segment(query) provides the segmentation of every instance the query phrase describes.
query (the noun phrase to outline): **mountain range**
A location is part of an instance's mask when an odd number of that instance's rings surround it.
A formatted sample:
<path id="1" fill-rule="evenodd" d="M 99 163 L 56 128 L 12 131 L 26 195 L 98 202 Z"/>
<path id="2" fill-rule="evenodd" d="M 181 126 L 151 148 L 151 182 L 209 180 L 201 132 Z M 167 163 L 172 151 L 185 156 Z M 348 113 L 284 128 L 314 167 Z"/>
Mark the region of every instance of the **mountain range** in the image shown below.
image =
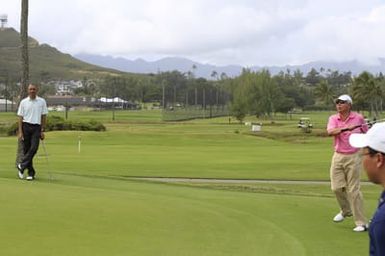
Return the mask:
<path id="1" fill-rule="evenodd" d="M 154 73 L 177 70 L 183 73 L 192 72 L 194 71 L 195 77 L 203 77 L 209 79 L 215 79 L 211 76 L 214 70 L 220 77 L 220 74 L 224 73 L 229 77 L 234 77 L 239 75 L 244 67 L 237 65 L 219 66 L 199 63 L 186 58 L 176 57 L 169 57 L 154 61 L 147 61 L 142 59 L 130 60 L 125 58 L 87 54 L 78 54 L 73 56 L 85 62 L 104 67 L 110 68 L 126 72 L 139 73 Z M 252 66 L 247 68 L 253 71 L 258 71 L 264 69 L 268 69 L 273 75 L 283 71 L 283 72 L 299 70 L 305 75 L 313 68 L 320 72 L 322 68 L 325 72 L 329 70 L 342 72 L 351 72 L 354 76 L 364 71 L 368 71 L 374 74 L 377 74 L 385 71 L 385 58 L 379 58 L 377 65 L 368 65 L 355 60 L 342 62 L 320 61 L 311 62 L 301 65 L 269 66 Z M 193 71 L 193 66 L 196 67 Z"/>
<path id="2" fill-rule="evenodd" d="M 69 80 L 73 79 L 94 78 L 102 77 L 108 75 L 120 75 L 127 72 L 135 76 L 145 74 L 177 70 L 183 73 L 193 72 L 196 77 L 203 77 L 209 79 L 217 79 L 212 76 L 214 70 L 219 78 L 223 73 L 230 77 L 234 77 L 239 75 L 244 67 L 240 65 L 217 66 L 210 64 L 203 64 L 186 58 L 176 57 L 169 57 L 154 61 L 148 61 L 141 59 L 132 60 L 107 56 L 84 54 L 78 54 L 73 56 L 61 52 L 57 49 L 47 44 L 40 44 L 35 38 L 29 37 L 30 59 L 30 74 L 32 80 L 47 79 L 65 79 Z M 281 71 L 285 72 L 299 70 L 305 75 L 314 67 L 317 71 L 324 70 L 337 70 L 341 73 L 350 71 L 354 76 L 364 71 L 368 71 L 374 74 L 385 71 L 385 58 L 379 58 L 377 65 L 366 65 L 355 60 L 344 62 L 333 62 L 321 61 L 311 62 L 303 65 L 269 66 L 262 67 L 258 66 L 252 66 L 247 68 L 254 71 L 258 71 L 262 69 L 268 69 L 272 74 L 276 74 Z M 17 80 L 20 75 L 21 66 L 19 45 L 21 45 L 19 32 L 12 28 L 0 29 L 0 80 L 2 81 L 8 78 Z"/>

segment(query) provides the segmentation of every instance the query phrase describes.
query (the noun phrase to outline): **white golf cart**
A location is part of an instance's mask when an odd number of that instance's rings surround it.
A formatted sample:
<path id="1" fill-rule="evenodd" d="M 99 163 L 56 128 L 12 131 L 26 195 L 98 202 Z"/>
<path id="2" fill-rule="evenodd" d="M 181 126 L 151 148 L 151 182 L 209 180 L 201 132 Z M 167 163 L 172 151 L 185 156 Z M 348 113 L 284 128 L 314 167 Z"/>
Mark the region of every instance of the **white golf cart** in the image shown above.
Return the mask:
<path id="1" fill-rule="evenodd" d="M 302 129 L 301 130 L 305 133 L 310 133 L 312 128 L 313 128 L 313 126 L 311 122 L 310 118 L 305 117 L 301 117 L 298 123 L 297 127 Z"/>

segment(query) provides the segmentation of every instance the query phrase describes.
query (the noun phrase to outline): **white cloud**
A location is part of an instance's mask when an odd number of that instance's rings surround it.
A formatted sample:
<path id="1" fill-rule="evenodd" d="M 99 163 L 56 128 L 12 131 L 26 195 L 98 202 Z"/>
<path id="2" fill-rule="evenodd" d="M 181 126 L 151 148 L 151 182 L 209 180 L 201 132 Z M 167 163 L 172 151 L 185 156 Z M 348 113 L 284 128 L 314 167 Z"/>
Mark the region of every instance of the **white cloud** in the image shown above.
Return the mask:
<path id="1" fill-rule="evenodd" d="M 377 58 L 385 56 L 384 33 L 385 19 L 385 3 L 380 0 L 336 0 L 274 0 L 270 1 L 254 0 L 145 0 L 141 1 L 125 0 L 80 0 L 54 1 L 34 0 L 30 3 L 29 34 L 41 42 L 50 44 L 65 52 L 72 53 L 88 52 L 89 53 L 150 59 L 166 56 L 177 56 L 188 57 L 194 60 L 216 64 L 269 65 L 299 64 L 316 60 L 346 60 L 357 59 L 371 63 Z M 20 0 L 16 1 L 0 0 L 0 13 L 7 13 L 9 17 L 9 24 L 18 30 L 20 17 Z"/>

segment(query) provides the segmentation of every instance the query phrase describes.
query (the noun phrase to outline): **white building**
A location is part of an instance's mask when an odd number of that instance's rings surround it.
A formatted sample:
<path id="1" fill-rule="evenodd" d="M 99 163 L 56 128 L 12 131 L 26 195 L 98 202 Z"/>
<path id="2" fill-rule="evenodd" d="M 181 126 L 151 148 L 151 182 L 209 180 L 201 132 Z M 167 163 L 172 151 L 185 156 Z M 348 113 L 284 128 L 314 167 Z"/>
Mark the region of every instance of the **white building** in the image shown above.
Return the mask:
<path id="1" fill-rule="evenodd" d="M 0 100 L 0 112 L 8 111 L 9 112 L 16 110 L 16 103 L 13 102 L 9 100 L 1 99 Z"/>

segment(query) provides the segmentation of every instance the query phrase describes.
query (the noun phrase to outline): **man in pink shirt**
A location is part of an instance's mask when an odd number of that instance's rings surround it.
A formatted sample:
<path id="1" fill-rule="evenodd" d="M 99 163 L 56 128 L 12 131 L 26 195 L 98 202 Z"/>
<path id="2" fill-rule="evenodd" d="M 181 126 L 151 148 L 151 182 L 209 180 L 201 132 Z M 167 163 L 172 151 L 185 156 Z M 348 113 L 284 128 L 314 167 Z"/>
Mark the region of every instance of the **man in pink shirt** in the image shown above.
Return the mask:
<path id="1" fill-rule="evenodd" d="M 336 222 L 341 222 L 347 217 L 353 216 L 356 226 L 352 231 L 361 232 L 367 230 L 367 221 L 364 214 L 363 199 L 360 189 L 361 157 L 359 153 L 359 149 L 352 147 L 349 143 L 349 138 L 352 133 L 365 133 L 368 129 L 363 117 L 358 113 L 351 111 L 352 105 L 352 98 L 348 95 L 342 95 L 335 101 L 337 113 L 329 117 L 327 128 L 328 136 L 334 136 L 334 154 L 332 160 L 330 171 L 331 185 L 331 190 L 335 193 L 337 201 L 340 207 L 340 212 L 332 220 Z"/>

